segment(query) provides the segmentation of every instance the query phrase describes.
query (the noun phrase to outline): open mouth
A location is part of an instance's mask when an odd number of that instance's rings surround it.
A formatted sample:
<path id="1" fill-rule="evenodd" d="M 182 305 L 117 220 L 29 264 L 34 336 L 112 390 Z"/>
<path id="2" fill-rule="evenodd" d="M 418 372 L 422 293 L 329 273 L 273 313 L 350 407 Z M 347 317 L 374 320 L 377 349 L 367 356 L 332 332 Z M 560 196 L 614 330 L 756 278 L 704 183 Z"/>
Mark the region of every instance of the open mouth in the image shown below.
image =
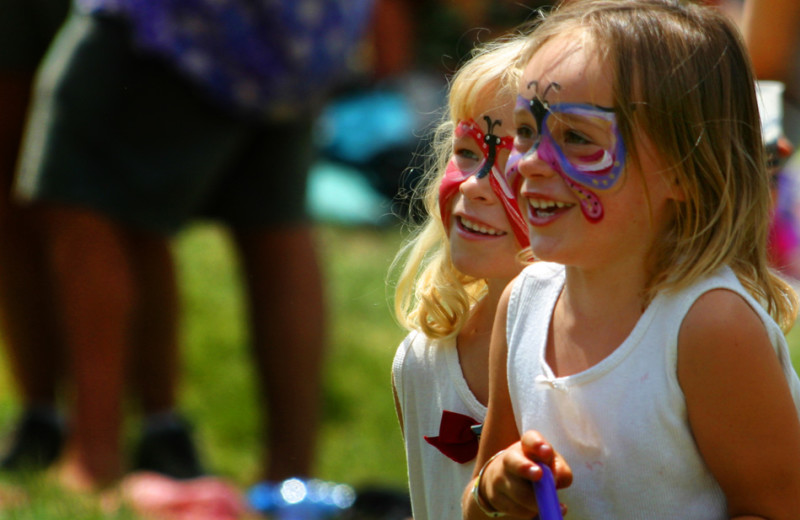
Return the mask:
<path id="1" fill-rule="evenodd" d="M 558 201 L 539 199 L 528 199 L 528 203 L 530 207 L 531 214 L 539 218 L 548 218 L 552 217 L 558 213 L 565 211 L 575 206 L 575 204 Z"/>
<path id="2" fill-rule="evenodd" d="M 507 234 L 505 231 L 499 230 L 474 221 L 472 221 L 462 216 L 458 216 L 457 219 L 458 225 L 469 232 L 487 236 L 502 236 Z"/>

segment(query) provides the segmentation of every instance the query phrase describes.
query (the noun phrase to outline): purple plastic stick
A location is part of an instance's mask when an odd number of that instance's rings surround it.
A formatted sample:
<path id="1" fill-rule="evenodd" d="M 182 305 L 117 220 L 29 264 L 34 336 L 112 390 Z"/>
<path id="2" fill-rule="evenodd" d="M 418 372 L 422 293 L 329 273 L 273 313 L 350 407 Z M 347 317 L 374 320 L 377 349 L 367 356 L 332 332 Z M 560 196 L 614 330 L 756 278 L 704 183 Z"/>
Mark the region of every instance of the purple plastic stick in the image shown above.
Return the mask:
<path id="1" fill-rule="evenodd" d="M 549 467 L 543 464 L 538 464 L 542 471 L 542 475 L 541 479 L 533 484 L 539 511 L 539 520 L 563 520 L 561 509 L 552 472 Z"/>

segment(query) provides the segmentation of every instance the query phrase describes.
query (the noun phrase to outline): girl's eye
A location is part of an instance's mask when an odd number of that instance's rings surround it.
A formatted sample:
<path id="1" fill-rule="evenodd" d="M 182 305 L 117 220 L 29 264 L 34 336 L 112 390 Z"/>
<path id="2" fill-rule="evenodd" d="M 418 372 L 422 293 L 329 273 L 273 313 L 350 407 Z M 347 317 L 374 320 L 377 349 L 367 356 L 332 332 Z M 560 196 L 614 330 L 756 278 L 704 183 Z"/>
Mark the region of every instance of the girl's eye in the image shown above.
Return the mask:
<path id="1" fill-rule="evenodd" d="M 478 154 L 471 150 L 466 148 L 456 149 L 455 154 L 456 156 L 464 160 L 468 160 L 477 161 L 481 159 Z"/>
<path id="2" fill-rule="evenodd" d="M 519 125 L 516 130 L 516 135 L 514 141 L 514 147 L 518 152 L 523 153 L 527 151 L 533 147 L 538 136 L 538 132 L 532 127 L 528 125 Z"/>
<path id="3" fill-rule="evenodd" d="M 520 140 L 531 140 L 535 139 L 537 132 L 531 127 L 527 125 L 522 125 L 517 128 L 516 133 L 516 137 Z"/>
<path id="4" fill-rule="evenodd" d="M 564 140 L 565 144 L 581 145 L 592 144 L 592 141 L 582 133 L 578 131 L 574 130 L 570 130 L 564 133 Z"/>
<path id="5" fill-rule="evenodd" d="M 474 151 L 468 148 L 459 148 L 454 151 L 454 159 L 457 166 L 461 171 L 468 172 L 472 171 L 480 164 L 483 159 L 483 157 Z"/>

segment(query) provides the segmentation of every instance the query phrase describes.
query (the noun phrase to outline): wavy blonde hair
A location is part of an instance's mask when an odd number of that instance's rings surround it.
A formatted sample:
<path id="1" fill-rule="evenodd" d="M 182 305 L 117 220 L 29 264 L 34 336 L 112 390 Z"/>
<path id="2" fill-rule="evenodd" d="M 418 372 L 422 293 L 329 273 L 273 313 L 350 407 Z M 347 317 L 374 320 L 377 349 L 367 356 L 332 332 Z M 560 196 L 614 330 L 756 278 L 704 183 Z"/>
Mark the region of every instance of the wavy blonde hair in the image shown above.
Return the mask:
<path id="1" fill-rule="evenodd" d="M 677 183 L 686 200 L 674 202 L 670 221 L 661 230 L 649 256 L 649 280 L 645 296 L 648 302 L 658 291 L 682 289 L 726 264 L 732 268 L 747 291 L 763 305 L 785 332 L 791 328 L 797 315 L 798 299 L 794 291 L 767 266 L 767 241 L 771 207 L 770 190 L 755 90 L 755 77 L 738 29 L 725 15 L 712 8 L 677 0 L 572 0 L 551 13 L 536 29 L 524 58 L 525 62 L 546 41 L 566 31 L 583 31 L 594 43 L 600 58 L 610 66 L 621 133 L 628 146 L 630 159 L 636 161 L 638 131 L 646 134 L 670 168 L 665 173 L 669 182 Z"/>
<path id="2" fill-rule="evenodd" d="M 470 58 L 456 73 L 450 81 L 447 112 L 436 130 L 425 176 L 416 194 L 424 203 L 427 218 L 411 235 L 401 248 L 390 269 L 390 273 L 398 272 L 394 298 L 395 315 L 400 324 L 410 330 L 418 330 L 433 340 L 455 337 L 462 329 L 472 306 L 485 293 L 486 280 L 472 277 L 458 271 L 452 262 L 446 230 L 441 218 L 438 204 L 440 183 L 453 152 L 454 127 L 458 121 L 478 117 L 474 109 L 481 100 L 515 95 L 521 64 L 520 58 L 528 40 L 519 32 L 483 45 L 475 50 Z"/>

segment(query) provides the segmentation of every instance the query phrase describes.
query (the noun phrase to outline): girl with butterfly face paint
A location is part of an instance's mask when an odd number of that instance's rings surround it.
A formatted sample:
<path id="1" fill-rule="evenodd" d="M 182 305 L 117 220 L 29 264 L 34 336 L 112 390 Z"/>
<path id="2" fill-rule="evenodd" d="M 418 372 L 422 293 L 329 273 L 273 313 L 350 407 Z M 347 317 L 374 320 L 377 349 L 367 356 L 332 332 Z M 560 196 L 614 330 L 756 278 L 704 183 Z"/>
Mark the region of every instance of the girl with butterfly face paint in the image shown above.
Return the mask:
<path id="1" fill-rule="evenodd" d="M 462 494 L 463 517 L 472 520 L 504 515 L 530 519 L 539 513 L 531 483 L 542 478 L 544 464 L 554 473 L 560 502 L 574 518 L 722 519 L 741 518 L 795 519 L 800 509 L 800 382 L 794 370 L 784 335 L 797 316 L 797 294 L 767 267 L 766 244 L 771 199 L 752 72 L 735 25 L 715 9 L 677 0 L 570 0 L 552 12 L 534 29 L 516 94 L 514 147 L 507 168 L 522 177 L 519 200 L 537 262 L 525 268 L 500 297 L 490 351 L 490 400 L 473 478 Z"/>
<path id="2" fill-rule="evenodd" d="M 474 277 L 509 279 L 517 274 L 520 268 L 516 255 L 520 248 L 528 245 L 527 228 L 520 212 L 514 190 L 503 172 L 513 140 L 512 136 L 511 103 L 502 99 L 482 99 L 477 103 L 476 112 L 483 114 L 478 121 L 471 119 L 458 121 L 455 128 L 452 158 L 448 164 L 439 188 L 439 207 L 441 218 L 450 242 L 450 257 L 456 268 Z M 481 110 L 503 102 L 499 107 Z"/>
<path id="3" fill-rule="evenodd" d="M 393 266 L 399 270 L 395 300 L 397 320 L 411 331 L 396 352 L 392 370 L 394 391 L 406 447 L 413 514 L 416 519 L 450 520 L 460 515 L 460 493 L 472 474 L 472 463 L 478 450 L 478 435 L 470 428 L 483 422 L 488 398 L 488 347 L 497 301 L 507 283 L 520 272 L 527 256 L 521 252 L 528 246 L 527 225 L 518 208 L 516 193 L 521 177 L 506 178 L 505 167 L 513 141 L 513 106 L 518 70 L 514 66 L 526 40 L 521 37 L 514 37 L 482 47 L 452 78 L 449 96 L 449 119 L 443 123 L 438 135 L 437 164 L 431 169 L 425 190 L 427 219 L 400 252 Z"/>

